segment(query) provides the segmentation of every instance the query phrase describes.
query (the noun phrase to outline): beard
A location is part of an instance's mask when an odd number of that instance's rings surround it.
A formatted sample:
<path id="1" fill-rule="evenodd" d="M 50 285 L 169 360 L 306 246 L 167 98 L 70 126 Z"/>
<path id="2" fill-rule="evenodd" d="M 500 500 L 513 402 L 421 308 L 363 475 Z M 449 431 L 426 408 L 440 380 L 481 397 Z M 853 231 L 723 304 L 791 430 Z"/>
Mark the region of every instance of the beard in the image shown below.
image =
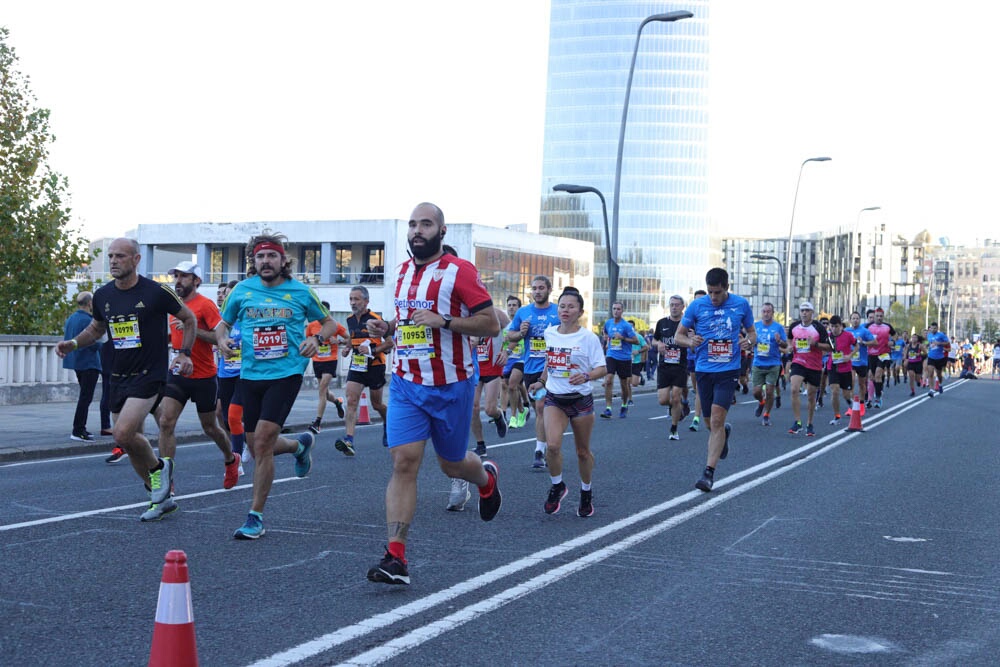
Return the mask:
<path id="1" fill-rule="evenodd" d="M 425 260 L 437 254 L 441 249 L 444 234 L 440 231 L 439 233 L 421 245 L 415 246 L 412 238 L 408 242 L 409 248 L 415 259 L 421 260 Z"/>

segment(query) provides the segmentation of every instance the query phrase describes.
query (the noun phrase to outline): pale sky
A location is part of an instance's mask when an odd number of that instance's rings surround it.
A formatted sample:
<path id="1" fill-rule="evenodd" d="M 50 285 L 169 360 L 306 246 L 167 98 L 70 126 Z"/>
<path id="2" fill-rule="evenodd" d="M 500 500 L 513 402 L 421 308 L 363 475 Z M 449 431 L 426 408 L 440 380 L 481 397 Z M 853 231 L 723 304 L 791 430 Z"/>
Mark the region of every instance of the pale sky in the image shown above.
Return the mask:
<path id="1" fill-rule="evenodd" d="M 41 106 L 50 108 L 56 136 L 50 163 L 70 180 L 74 215 L 88 237 L 114 236 L 141 223 L 406 217 L 416 202 L 430 199 L 442 206 L 450 222 L 538 225 L 550 3 L 543 0 L 512 0 L 499 4 L 470 0 L 351 2 L 177 2 L 5 0 L 0 16 Z M 799 164 L 808 157 L 831 156 L 832 162 L 806 165 L 795 220 L 796 233 L 854 225 L 860 208 L 882 206 L 873 216 L 910 238 L 923 228 L 958 243 L 1000 237 L 995 192 L 1000 151 L 1000 96 L 994 91 L 1000 43 L 993 35 L 1000 18 L 1000 6 L 992 2 L 779 0 L 765 4 L 734 0 L 711 0 L 710 210 L 722 234 L 729 236 L 787 235 Z M 664 10 L 685 8 L 679 3 L 664 3 Z"/>

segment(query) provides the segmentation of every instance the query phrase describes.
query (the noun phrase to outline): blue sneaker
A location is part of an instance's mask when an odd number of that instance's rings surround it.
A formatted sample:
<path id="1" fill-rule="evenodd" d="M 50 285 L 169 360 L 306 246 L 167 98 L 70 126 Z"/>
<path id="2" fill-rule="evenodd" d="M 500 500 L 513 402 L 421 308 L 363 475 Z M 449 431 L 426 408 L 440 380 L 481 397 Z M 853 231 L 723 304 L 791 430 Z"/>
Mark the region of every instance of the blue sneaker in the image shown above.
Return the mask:
<path id="1" fill-rule="evenodd" d="M 295 475 L 300 478 L 304 477 L 309 473 L 312 464 L 311 451 L 314 441 L 314 437 L 312 433 L 307 432 L 300 434 L 297 439 L 301 446 L 301 451 L 295 453 Z"/>
<path id="2" fill-rule="evenodd" d="M 726 422 L 724 430 L 725 432 L 725 437 L 724 446 L 720 455 L 720 459 L 726 459 L 728 455 L 729 451 L 729 445 L 728 443 L 732 428 L 730 424 Z"/>
<path id="3" fill-rule="evenodd" d="M 800 421 L 794 421 L 792 427 L 788 429 L 788 433 L 793 434 L 799 434 L 802 430 L 802 425 Z"/>
<path id="4" fill-rule="evenodd" d="M 262 514 L 252 511 L 248 515 L 245 524 L 234 532 L 233 539 L 246 540 L 254 540 L 264 535 L 265 531 L 262 520 Z"/>
<path id="5" fill-rule="evenodd" d="M 628 407 L 627 405 L 623 405 L 620 409 L 619 416 L 619 418 L 623 419 L 627 417 L 628 413 Z"/>

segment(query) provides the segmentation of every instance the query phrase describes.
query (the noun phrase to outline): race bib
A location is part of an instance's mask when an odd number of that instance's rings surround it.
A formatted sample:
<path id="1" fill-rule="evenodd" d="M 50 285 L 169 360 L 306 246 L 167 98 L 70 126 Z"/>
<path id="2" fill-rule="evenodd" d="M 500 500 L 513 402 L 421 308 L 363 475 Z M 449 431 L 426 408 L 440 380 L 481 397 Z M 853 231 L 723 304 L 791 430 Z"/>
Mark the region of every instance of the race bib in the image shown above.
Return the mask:
<path id="1" fill-rule="evenodd" d="M 254 327 L 252 331 L 252 340 L 255 359 L 262 360 L 282 358 L 288 355 L 288 341 L 285 325 L 275 325 L 273 326 L 262 326 Z"/>
<path id="2" fill-rule="evenodd" d="M 351 363 L 349 369 L 350 371 L 361 372 L 367 372 L 368 368 L 368 357 L 363 354 L 355 353 L 351 355 Z"/>
<path id="3" fill-rule="evenodd" d="M 433 335 L 430 327 L 414 324 L 409 320 L 400 320 L 396 329 L 396 354 L 399 359 L 428 359 L 436 357 L 433 345 Z"/>
<path id="4" fill-rule="evenodd" d="M 663 357 L 663 363 L 670 364 L 679 364 L 681 356 L 681 348 L 666 348 Z"/>
<path id="5" fill-rule="evenodd" d="M 480 362 L 487 362 L 490 360 L 489 353 L 489 347 L 486 343 L 482 343 L 477 345 L 477 360 Z"/>
<path id="6" fill-rule="evenodd" d="M 879 361 L 886 361 L 890 360 L 890 354 L 888 353 L 883 353 L 878 356 Z"/>
<path id="7" fill-rule="evenodd" d="M 832 360 L 834 364 L 840 364 L 844 362 L 844 355 L 842 351 L 834 351 L 832 354 Z"/>
<path id="8" fill-rule="evenodd" d="M 707 341 L 708 349 L 708 361 L 714 363 L 727 363 L 733 360 L 733 344 L 732 340 L 724 339 L 711 339 Z"/>
<path id="9" fill-rule="evenodd" d="M 758 342 L 756 347 L 756 351 L 758 355 L 765 356 L 769 355 L 770 349 L 770 342 Z"/>
<path id="10" fill-rule="evenodd" d="M 914 355 L 908 356 L 908 362 L 911 363 L 917 363 L 921 361 L 921 358 L 918 353 L 918 355 Z"/>
<path id="11" fill-rule="evenodd" d="M 861 355 L 860 348 L 859 348 L 852 353 L 851 357 L 852 361 L 859 361 Z"/>
<path id="12" fill-rule="evenodd" d="M 537 338 L 533 336 L 530 340 L 530 357 L 535 358 L 545 358 L 547 349 L 544 337 Z"/>
<path id="13" fill-rule="evenodd" d="M 797 338 L 795 341 L 795 346 L 796 352 L 801 353 L 809 353 L 811 346 L 811 341 L 808 339 L 801 339 Z"/>
<path id="14" fill-rule="evenodd" d="M 241 368 L 241 347 L 234 348 L 237 355 L 231 358 L 222 357 L 223 361 L 223 369 L 226 371 L 239 371 Z"/>
<path id="15" fill-rule="evenodd" d="M 110 330 L 115 350 L 133 349 L 142 347 L 137 316 L 131 315 L 129 316 L 120 316 L 113 321 L 109 322 Z"/>
<path id="16" fill-rule="evenodd" d="M 325 357 L 330 356 L 331 352 L 331 346 L 327 341 L 326 343 L 319 345 L 317 351 L 317 356 L 321 356 Z"/>
<path id="17" fill-rule="evenodd" d="M 611 350 L 622 350 L 622 340 L 620 339 L 612 338 L 609 345 Z"/>
<path id="18" fill-rule="evenodd" d="M 546 352 L 546 363 L 549 376 L 554 377 L 567 378 L 570 376 L 572 367 L 571 360 L 572 348 L 548 348 Z"/>

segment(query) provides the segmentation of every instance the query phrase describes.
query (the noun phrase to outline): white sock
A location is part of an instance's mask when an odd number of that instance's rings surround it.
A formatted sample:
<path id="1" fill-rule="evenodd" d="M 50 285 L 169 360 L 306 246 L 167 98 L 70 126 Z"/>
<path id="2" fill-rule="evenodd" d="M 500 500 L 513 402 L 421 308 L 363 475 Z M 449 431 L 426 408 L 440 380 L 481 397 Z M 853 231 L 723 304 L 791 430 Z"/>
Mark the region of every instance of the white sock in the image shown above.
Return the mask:
<path id="1" fill-rule="evenodd" d="M 557 485 L 562 482 L 562 474 L 555 476 L 550 476 L 553 485 Z"/>
<path id="2" fill-rule="evenodd" d="M 544 453 L 546 449 L 546 443 L 542 441 L 536 440 L 536 452 L 542 452 Z"/>
<path id="3" fill-rule="evenodd" d="M 581 490 L 586 491 L 590 491 L 592 487 L 592 483 L 585 483 L 581 482 Z"/>

